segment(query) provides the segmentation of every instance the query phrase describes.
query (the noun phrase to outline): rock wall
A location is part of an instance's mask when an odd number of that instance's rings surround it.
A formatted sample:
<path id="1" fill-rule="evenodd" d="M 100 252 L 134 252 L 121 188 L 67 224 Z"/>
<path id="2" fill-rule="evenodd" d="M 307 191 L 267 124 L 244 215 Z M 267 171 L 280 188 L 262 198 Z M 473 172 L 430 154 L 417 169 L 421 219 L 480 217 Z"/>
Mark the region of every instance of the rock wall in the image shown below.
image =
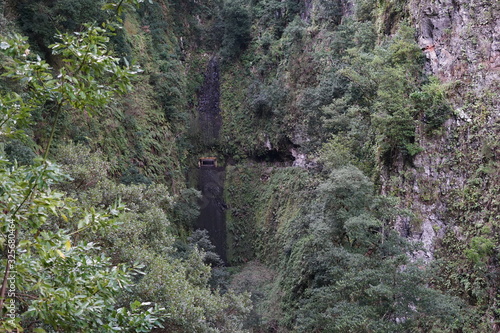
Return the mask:
<path id="1" fill-rule="evenodd" d="M 199 115 L 199 132 L 206 145 L 214 144 L 218 139 L 220 130 L 222 125 L 222 119 L 220 113 L 220 82 L 219 63 L 217 57 L 212 57 L 209 62 L 204 77 L 204 82 L 200 89 L 198 99 L 199 103 L 198 107 Z"/>
<path id="2" fill-rule="evenodd" d="M 500 93 L 500 1 L 429 0 L 414 0 L 410 2 L 410 13 L 418 34 L 418 42 L 427 58 L 426 71 L 430 74 L 437 76 L 444 84 L 448 84 L 448 96 L 455 113 L 446 123 L 442 131 L 429 134 L 417 127 L 417 142 L 424 151 L 415 156 L 412 165 L 399 160 L 381 174 L 383 192 L 395 194 L 401 198 L 403 205 L 413 213 L 413 217 L 401 217 L 398 222 L 399 229 L 408 237 L 424 243 L 424 250 L 419 256 L 428 259 L 433 259 L 437 241 L 443 238 L 446 232 L 452 230 L 459 239 L 467 240 L 463 233 L 464 226 L 491 224 L 494 195 L 494 189 L 499 187 L 498 177 L 492 176 L 498 169 L 499 148 L 495 138 L 500 131 L 500 105 L 498 97 Z M 467 211 L 467 195 L 475 179 L 481 179 L 481 184 L 473 188 L 483 195 L 484 206 L 475 208 L 473 214 Z M 482 174 L 481 170 L 487 163 L 494 171 Z"/>
<path id="3" fill-rule="evenodd" d="M 469 83 L 476 84 L 482 87 L 487 86 L 498 85 L 500 66 L 500 20 L 498 19 L 500 11 L 500 2 L 492 0 L 440 0 L 436 1 L 424 0 L 413 0 L 410 4 L 410 11 L 418 32 L 418 42 L 426 54 L 429 61 L 429 71 L 438 76 L 441 80 L 446 81 L 460 80 Z"/>

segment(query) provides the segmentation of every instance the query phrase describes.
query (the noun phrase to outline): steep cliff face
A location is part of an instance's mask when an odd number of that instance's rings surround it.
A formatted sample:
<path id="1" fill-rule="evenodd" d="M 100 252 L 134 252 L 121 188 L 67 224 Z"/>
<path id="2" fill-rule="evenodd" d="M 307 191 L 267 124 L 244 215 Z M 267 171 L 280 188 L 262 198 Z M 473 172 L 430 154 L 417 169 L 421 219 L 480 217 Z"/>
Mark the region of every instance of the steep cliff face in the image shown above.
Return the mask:
<path id="1" fill-rule="evenodd" d="M 493 196 L 499 185 L 497 180 L 499 148 L 495 138 L 499 128 L 499 107 L 500 39 L 499 3 L 494 1 L 436 1 L 417 0 L 410 3 L 410 10 L 418 35 L 418 42 L 427 58 L 427 72 L 438 77 L 441 82 L 448 84 L 448 96 L 455 113 L 446 123 L 443 130 L 429 134 L 418 128 L 416 140 L 423 151 L 414 158 L 413 165 L 405 165 L 401 162 L 394 163 L 392 170 L 386 170 L 382 177 L 385 191 L 399 195 L 416 216 L 412 219 L 402 218 L 398 227 L 409 237 L 423 242 L 425 250 L 422 256 L 433 259 L 436 240 L 444 237 L 446 232 L 453 229 L 457 236 L 465 240 L 473 235 L 466 236 L 463 229 L 486 224 L 494 230 L 498 226 L 493 222 L 498 206 Z M 473 209 L 469 207 L 473 200 L 479 200 L 478 206 Z M 467 196 L 472 191 L 481 195 L 473 197 Z"/>
<path id="2" fill-rule="evenodd" d="M 271 12 L 282 21 L 268 26 L 264 20 L 255 22 L 253 40 L 247 53 L 226 74 L 223 86 L 238 87 L 238 99 L 223 90 L 221 99 L 227 135 L 237 147 L 234 151 L 241 155 L 251 156 L 266 148 L 289 149 L 286 145 L 279 146 L 280 139 L 285 136 L 293 145 L 294 157 L 325 153 L 330 136 L 336 137 L 322 163 L 334 156 L 342 163 L 355 164 L 368 174 L 378 176 L 383 194 L 400 197 L 400 206 L 411 213 L 398 218 L 396 225 L 403 235 L 424 245 L 416 256 L 438 265 L 432 285 L 464 299 L 477 310 L 483 326 L 476 330 L 487 332 L 498 330 L 494 323 L 498 321 L 499 241 L 499 171 L 500 149 L 498 144 L 499 122 L 499 4 L 492 1 L 439 1 L 423 0 L 401 1 L 330 1 L 312 0 L 302 2 L 296 11 Z M 427 108 L 437 107 L 431 100 L 438 95 L 445 108 L 435 108 L 433 116 L 440 119 L 437 123 L 428 116 Z M 413 97 L 428 94 L 426 103 L 415 103 Z M 256 15 L 269 19 L 261 2 Z M 248 133 L 244 140 L 233 133 Z M 414 31 L 404 26 L 404 19 Z M 236 73 L 245 73 L 243 80 Z M 229 206 L 242 208 L 238 203 Z"/>
<path id="3" fill-rule="evenodd" d="M 498 313 L 493 309 L 498 308 L 499 244 L 499 207 L 498 194 L 500 190 L 500 148 L 497 135 L 500 131 L 500 105 L 498 97 L 500 92 L 500 4 L 496 1 L 438 1 L 416 0 L 409 3 L 410 14 L 417 31 L 417 40 L 426 56 L 426 70 L 428 74 L 436 76 L 446 87 L 447 98 L 453 110 L 453 114 L 439 131 L 426 132 L 421 125 L 417 125 L 415 141 L 424 150 L 413 158 L 412 163 L 393 161 L 392 165 L 384 169 L 381 175 L 383 192 L 400 196 L 402 207 L 409 208 L 413 216 L 399 218 L 398 229 L 409 238 L 423 243 L 424 249 L 417 256 L 428 260 L 441 259 L 440 273 L 436 283 L 459 295 L 477 308 L 491 324 L 486 330 L 498 331 Z"/>
<path id="4" fill-rule="evenodd" d="M 443 81 L 459 80 L 478 86 L 477 88 L 491 87 L 498 84 L 500 65 L 500 22 L 498 18 L 500 4 L 496 1 L 482 1 L 476 0 L 472 1 L 450 0 L 433 1 L 425 0 L 415 0 L 410 2 L 410 11 L 419 34 L 418 39 L 419 44 L 427 55 L 430 70 Z"/>

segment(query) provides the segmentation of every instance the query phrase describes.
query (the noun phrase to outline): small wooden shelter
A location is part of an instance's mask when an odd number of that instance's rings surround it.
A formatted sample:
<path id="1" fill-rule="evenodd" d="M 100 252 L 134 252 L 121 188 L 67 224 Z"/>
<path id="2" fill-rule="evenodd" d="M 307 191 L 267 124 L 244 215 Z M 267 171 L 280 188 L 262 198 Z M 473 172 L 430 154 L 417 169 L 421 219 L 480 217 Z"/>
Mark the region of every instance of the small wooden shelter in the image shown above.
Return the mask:
<path id="1" fill-rule="evenodd" d="M 199 163 L 198 163 L 200 168 L 215 167 L 217 167 L 217 158 L 215 157 L 202 157 L 199 159 Z"/>

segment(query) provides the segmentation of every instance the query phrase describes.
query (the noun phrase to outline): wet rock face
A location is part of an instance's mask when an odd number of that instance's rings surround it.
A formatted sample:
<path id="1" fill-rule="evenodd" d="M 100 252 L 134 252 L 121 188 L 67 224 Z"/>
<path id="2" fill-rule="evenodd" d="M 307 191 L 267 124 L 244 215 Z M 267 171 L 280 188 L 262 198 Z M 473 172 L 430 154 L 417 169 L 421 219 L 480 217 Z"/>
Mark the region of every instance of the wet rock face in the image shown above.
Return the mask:
<path id="1" fill-rule="evenodd" d="M 418 42 L 428 57 L 431 72 L 444 81 L 461 80 L 465 82 L 472 82 L 489 86 L 499 80 L 500 62 L 500 21 L 498 17 L 500 10 L 500 2 L 493 0 L 415 0 L 410 3 L 410 8 L 418 33 Z"/>
<path id="2" fill-rule="evenodd" d="M 222 119 L 220 113 L 220 84 L 219 63 L 217 58 L 213 57 L 209 62 L 205 74 L 204 82 L 200 89 L 198 98 L 199 104 L 198 104 L 200 132 L 205 143 L 212 144 L 218 139 L 220 130 L 222 125 Z"/>
<path id="3" fill-rule="evenodd" d="M 211 241 L 215 248 L 216 252 L 225 264 L 227 262 L 226 247 L 226 224 L 225 215 L 226 205 L 223 198 L 224 181 L 225 175 L 224 168 L 220 167 L 199 168 L 198 187 L 202 193 L 202 198 L 200 202 L 200 214 L 196 223 L 196 228 L 207 230 Z"/>

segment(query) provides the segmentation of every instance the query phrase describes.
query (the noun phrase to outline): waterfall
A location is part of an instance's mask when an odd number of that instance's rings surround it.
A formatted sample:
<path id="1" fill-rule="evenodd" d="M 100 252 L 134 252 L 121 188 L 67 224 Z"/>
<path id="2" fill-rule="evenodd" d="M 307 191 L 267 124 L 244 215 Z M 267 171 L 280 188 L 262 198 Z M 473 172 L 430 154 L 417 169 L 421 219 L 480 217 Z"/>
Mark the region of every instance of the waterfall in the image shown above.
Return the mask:
<path id="1" fill-rule="evenodd" d="M 226 262 L 226 229 L 225 212 L 226 206 L 223 199 L 224 179 L 224 167 L 217 167 L 216 162 L 208 164 L 201 162 L 198 172 L 198 188 L 202 193 L 202 199 L 200 205 L 200 213 L 196 225 L 197 229 L 207 229 L 211 242 L 216 247 L 216 251 L 223 261 Z M 207 147 L 213 146 L 217 142 L 222 124 L 222 119 L 220 113 L 220 95 L 219 64 L 217 58 L 213 57 L 209 62 L 205 74 L 205 78 L 198 97 L 199 131 L 203 144 Z"/>
<path id="2" fill-rule="evenodd" d="M 211 57 L 204 76 L 204 82 L 201 87 L 198 99 L 199 131 L 204 145 L 209 146 L 217 142 L 222 124 L 222 119 L 220 113 L 220 91 L 219 68 L 219 63 L 217 57 Z"/>

